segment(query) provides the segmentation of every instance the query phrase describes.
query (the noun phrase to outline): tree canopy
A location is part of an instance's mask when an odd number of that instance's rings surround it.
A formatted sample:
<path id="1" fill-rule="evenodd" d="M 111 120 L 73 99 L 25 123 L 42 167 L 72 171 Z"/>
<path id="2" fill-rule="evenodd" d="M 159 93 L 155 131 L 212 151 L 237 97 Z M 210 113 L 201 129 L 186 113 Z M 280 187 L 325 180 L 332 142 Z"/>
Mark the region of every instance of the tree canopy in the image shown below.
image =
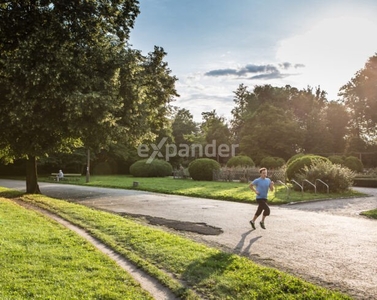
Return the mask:
<path id="1" fill-rule="evenodd" d="M 81 145 L 87 148 L 98 149 L 118 140 L 136 141 L 155 128 L 162 127 L 168 103 L 177 95 L 174 85 L 176 80 L 163 60 L 166 54 L 162 48 L 157 47 L 147 56 L 143 56 L 139 51 L 130 49 L 126 43 L 131 29 L 139 12 L 138 0 L 122 0 L 70 1 L 28 0 L 26 1 L 5 1 L 0 4 L 0 125 L 0 149 L 7 149 L 7 156 L 28 157 L 27 193 L 39 192 L 36 177 L 35 158 L 59 151 L 71 149 Z"/>

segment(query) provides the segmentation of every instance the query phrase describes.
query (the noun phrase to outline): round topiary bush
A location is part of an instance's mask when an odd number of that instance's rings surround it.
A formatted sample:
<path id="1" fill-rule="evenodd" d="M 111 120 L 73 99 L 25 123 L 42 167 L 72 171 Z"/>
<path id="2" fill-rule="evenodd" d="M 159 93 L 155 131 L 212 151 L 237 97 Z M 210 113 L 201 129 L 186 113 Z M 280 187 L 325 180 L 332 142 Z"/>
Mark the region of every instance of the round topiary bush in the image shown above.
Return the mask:
<path id="1" fill-rule="evenodd" d="M 325 157 L 316 155 L 304 155 L 299 157 L 294 160 L 287 166 L 286 175 L 289 180 L 295 179 L 296 180 L 298 175 L 302 172 L 305 166 L 310 167 L 310 166 L 314 161 L 318 160 L 329 161 L 329 159 Z"/>
<path id="2" fill-rule="evenodd" d="M 172 173 L 173 169 L 169 162 L 162 160 L 155 159 L 151 162 L 149 164 L 147 159 L 137 161 L 130 166 L 130 174 L 134 176 L 135 177 L 161 177 L 170 176 Z"/>
<path id="3" fill-rule="evenodd" d="M 359 173 L 363 172 L 363 168 L 364 168 L 362 163 L 361 160 L 356 157 L 352 156 L 348 156 L 344 161 L 344 166 L 345 166 L 352 170 L 352 171 L 359 172 Z"/>
<path id="4" fill-rule="evenodd" d="M 290 158 L 289 158 L 286 164 L 287 164 L 287 166 L 293 161 L 296 159 L 305 155 L 304 153 L 299 153 L 294 155 Z"/>
<path id="5" fill-rule="evenodd" d="M 268 169 L 276 169 L 282 167 L 285 163 L 284 159 L 277 157 L 273 157 L 270 156 L 263 158 L 260 163 L 260 166 L 265 167 Z"/>
<path id="6" fill-rule="evenodd" d="M 220 164 L 216 161 L 211 159 L 205 158 L 201 158 L 195 160 L 191 162 L 188 168 L 190 175 L 193 180 L 210 181 L 214 180 L 213 179 L 213 171 L 218 171 L 220 168 Z"/>
<path id="7" fill-rule="evenodd" d="M 344 158 L 342 156 L 336 155 L 331 155 L 333 156 L 329 156 L 328 158 L 333 164 L 344 165 Z"/>
<path id="8" fill-rule="evenodd" d="M 254 167 L 255 165 L 254 161 L 249 157 L 244 155 L 238 155 L 238 156 L 231 157 L 227 163 L 227 167 Z"/>

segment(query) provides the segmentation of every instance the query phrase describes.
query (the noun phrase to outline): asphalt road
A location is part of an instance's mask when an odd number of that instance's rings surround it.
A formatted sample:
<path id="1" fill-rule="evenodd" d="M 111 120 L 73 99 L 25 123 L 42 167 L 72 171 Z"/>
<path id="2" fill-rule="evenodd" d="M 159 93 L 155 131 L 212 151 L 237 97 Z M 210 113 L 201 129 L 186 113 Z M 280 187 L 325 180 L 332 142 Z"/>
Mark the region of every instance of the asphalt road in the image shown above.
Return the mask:
<path id="1" fill-rule="evenodd" d="M 317 284 L 345 292 L 357 299 L 377 299 L 377 221 L 368 219 L 358 214 L 362 211 L 377 208 L 377 189 L 356 188 L 370 195 L 370 197 L 321 201 L 309 203 L 271 207 L 271 215 L 265 221 L 267 229 L 263 230 L 258 226 L 256 230 L 251 230 L 249 222 L 256 209 L 256 205 L 170 195 L 166 195 L 139 191 L 89 187 L 52 183 L 39 183 L 43 194 L 118 213 L 146 216 L 181 222 L 192 222 L 197 224 L 219 229 L 221 233 L 216 235 L 207 235 L 190 233 L 186 236 L 211 245 L 249 257 L 257 262 L 283 270 Z M 25 191 L 25 182 L 0 179 L 0 185 Z"/>

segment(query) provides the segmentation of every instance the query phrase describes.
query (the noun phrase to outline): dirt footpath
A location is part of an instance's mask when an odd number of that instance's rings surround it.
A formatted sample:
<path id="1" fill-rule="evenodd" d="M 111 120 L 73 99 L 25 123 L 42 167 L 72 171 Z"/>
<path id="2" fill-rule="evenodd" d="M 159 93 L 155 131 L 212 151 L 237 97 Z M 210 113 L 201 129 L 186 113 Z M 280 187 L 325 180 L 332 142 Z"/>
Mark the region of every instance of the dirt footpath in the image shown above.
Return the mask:
<path id="1" fill-rule="evenodd" d="M 201 242 L 248 257 L 257 262 L 283 270 L 317 284 L 345 292 L 357 299 L 377 299 L 377 221 L 368 219 L 359 215 L 360 211 L 377 208 L 377 189 L 357 189 L 373 196 L 370 197 L 324 201 L 275 207 L 271 207 L 271 216 L 266 219 L 266 231 L 258 226 L 256 230 L 251 230 L 249 221 L 256 209 L 256 205 L 152 193 L 136 191 L 76 186 L 48 183 L 41 183 L 40 186 L 43 193 L 48 196 L 65 199 L 85 205 L 118 213 L 136 216 L 155 226 L 162 226 L 168 231 L 175 224 L 181 225 L 179 233 Z M 6 180 L 0 180 L 0 186 L 24 189 L 25 183 Z M 203 229 L 200 233 L 195 233 L 195 229 Z"/>

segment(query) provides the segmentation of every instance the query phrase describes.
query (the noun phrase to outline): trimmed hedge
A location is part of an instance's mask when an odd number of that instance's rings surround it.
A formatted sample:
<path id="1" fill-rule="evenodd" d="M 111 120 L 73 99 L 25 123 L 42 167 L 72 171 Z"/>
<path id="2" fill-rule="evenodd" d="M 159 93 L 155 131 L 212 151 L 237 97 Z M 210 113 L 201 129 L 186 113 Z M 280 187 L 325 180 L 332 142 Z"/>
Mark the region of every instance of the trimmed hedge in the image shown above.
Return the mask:
<path id="1" fill-rule="evenodd" d="M 171 165 L 167 162 L 163 160 L 154 159 L 151 163 L 147 163 L 147 159 L 143 159 L 136 162 L 130 166 L 130 174 L 134 176 L 135 177 L 163 177 L 172 175 L 173 169 Z"/>
<path id="2" fill-rule="evenodd" d="M 317 160 L 330 161 L 328 158 L 322 156 L 314 155 L 308 154 L 310 155 L 304 155 L 297 158 L 287 165 L 286 175 L 289 180 L 296 179 L 297 179 L 298 174 L 302 173 L 304 167 L 310 167 L 313 162 Z"/>
<path id="3" fill-rule="evenodd" d="M 287 164 L 287 166 L 292 162 L 298 158 L 303 156 L 306 154 L 302 153 L 299 153 L 294 155 L 290 158 L 289 158 L 286 164 Z"/>
<path id="4" fill-rule="evenodd" d="M 262 167 L 266 167 L 268 169 L 277 169 L 281 167 L 285 164 L 285 162 L 283 158 L 275 157 L 268 156 L 268 157 L 263 158 L 260 163 L 261 168 Z"/>
<path id="5" fill-rule="evenodd" d="M 254 161 L 249 157 L 244 155 L 238 155 L 238 156 L 231 157 L 227 163 L 227 167 L 254 167 L 255 165 Z"/>
<path id="6" fill-rule="evenodd" d="M 344 165 L 344 157 L 337 155 L 331 155 L 333 156 L 329 156 L 328 158 L 333 164 Z"/>
<path id="7" fill-rule="evenodd" d="M 377 178 L 361 178 L 355 177 L 353 181 L 353 186 L 360 187 L 368 187 L 377 188 Z"/>
<path id="8" fill-rule="evenodd" d="M 188 168 L 190 175 L 193 180 L 204 181 L 212 181 L 213 179 L 213 172 L 216 171 L 220 170 L 220 164 L 216 161 L 212 159 L 205 158 L 201 158 L 195 160 L 191 162 Z"/>
<path id="9" fill-rule="evenodd" d="M 362 172 L 364 167 L 360 159 L 356 157 L 352 156 L 348 156 L 344 161 L 344 165 L 353 171 L 358 172 Z"/>

